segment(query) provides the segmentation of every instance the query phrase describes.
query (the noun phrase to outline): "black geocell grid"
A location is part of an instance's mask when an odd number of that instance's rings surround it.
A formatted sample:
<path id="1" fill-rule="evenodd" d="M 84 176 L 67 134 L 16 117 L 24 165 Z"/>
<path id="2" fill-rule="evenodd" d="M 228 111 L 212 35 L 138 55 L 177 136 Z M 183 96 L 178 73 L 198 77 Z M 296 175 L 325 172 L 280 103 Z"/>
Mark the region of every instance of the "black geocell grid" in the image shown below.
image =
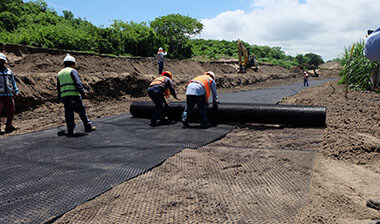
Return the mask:
<path id="1" fill-rule="evenodd" d="M 80 138 L 57 137 L 57 129 L 52 129 L 19 136 L 14 136 L 0 139 L 0 223 L 42 223 L 51 221 L 68 211 L 119 184 L 151 169 L 185 148 L 197 148 L 223 136 L 234 128 L 233 126 L 223 125 L 205 130 L 199 129 L 182 129 L 181 125 L 177 124 L 152 128 L 147 125 L 150 120 L 132 119 L 126 114 L 113 117 L 99 119 L 94 122 L 98 130 Z M 294 85 L 264 89 L 226 95 L 222 94 L 220 98 L 221 102 L 277 103 L 285 96 L 293 95 L 303 88 L 299 83 Z M 320 84 L 326 81 L 310 82 L 311 86 Z M 84 127 L 78 126 L 78 130 Z"/>
<path id="2" fill-rule="evenodd" d="M 303 82 L 299 82 L 294 84 L 269 88 L 247 91 L 232 93 L 223 94 L 219 94 L 219 98 L 220 102 L 229 103 L 255 103 L 259 104 L 262 103 L 271 104 L 275 104 L 280 101 L 286 96 L 290 96 L 295 94 L 299 92 L 303 89 L 308 88 L 303 86 Z M 312 87 L 320 85 L 333 80 L 338 80 L 333 78 L 332 79 L 314 80 L 309 80 L 310 87 Z"/>
<path id="3" fill-rule="evenodd" d="M 47 222 L 57 217 L 117 185 L 149 170 L 185 148 L 197 148 L 223 136 L 234 128 L 233 126 L 223 125 L 205 130 L 201 129 L 183 129 L 181 124 L 176 124 L 151 128 L 148 124 L 149 120 L 131 118 L 129 114 L 99 119 L 94 122 L 98 130 L 82 137 L 75 138 L 57 137 L 58 129 L 53 129 L 17 136 L 0 139 L 0 223 L 42 223 Z M 83 130 L 83 126 L 78 126 L 77 131 Z"/>

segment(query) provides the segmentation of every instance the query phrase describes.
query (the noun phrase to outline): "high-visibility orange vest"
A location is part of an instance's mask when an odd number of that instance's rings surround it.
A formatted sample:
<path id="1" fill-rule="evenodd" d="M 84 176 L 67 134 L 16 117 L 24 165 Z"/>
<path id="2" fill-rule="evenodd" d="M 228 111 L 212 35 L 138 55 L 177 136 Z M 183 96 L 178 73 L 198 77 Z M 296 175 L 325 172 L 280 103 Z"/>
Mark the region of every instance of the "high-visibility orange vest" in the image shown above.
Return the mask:
<path id="1" fill-rule="evenodd" d="M 159 77 L 155 79 L 151 82 L 149 86 L 158 85 L 160 85 L 164 83 L 165 82 L 165 78 L 166 77 L 162 76 L 160 77 Z M 164 92 L 164 96 L 167 98 L 171 97 L 170 96 L 170 92 L 168 88 L 166 88 Z"/>
<path id="2" fill-rule="evenodd" d="M 200 75 L 202 76 L 198 76 L 189 82 L 189 83 L 194 82 L 200 84 L 204 89 L 206 94 L 205 95 L 206 101 L 207 103 L 210 96 L 210 94 L 211 84 L 213 80 L 212 79 L 209 75 Z"/>

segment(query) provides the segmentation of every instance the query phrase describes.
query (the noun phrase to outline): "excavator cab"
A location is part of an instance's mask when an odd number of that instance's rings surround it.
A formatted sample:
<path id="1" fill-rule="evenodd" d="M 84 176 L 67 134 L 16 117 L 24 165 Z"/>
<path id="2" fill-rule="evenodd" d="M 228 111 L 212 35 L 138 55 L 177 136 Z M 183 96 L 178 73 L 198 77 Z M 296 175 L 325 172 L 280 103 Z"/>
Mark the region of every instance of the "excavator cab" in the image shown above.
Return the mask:
<path id="1" fill-rule="evenodd" d="M 256 59 L 255 55 L 250 55 L 249 52 L 240 41 L 240 40 L 237 41 L 238 47 L 239 65 L 239 73 L 246 73 L 246 69 L 249 68 L 253 68 L 253 70 L 257 72 L 258 70 L 257 62 Z M 243 62 L 242 57 L 244 57 L 244 61 Z"/>

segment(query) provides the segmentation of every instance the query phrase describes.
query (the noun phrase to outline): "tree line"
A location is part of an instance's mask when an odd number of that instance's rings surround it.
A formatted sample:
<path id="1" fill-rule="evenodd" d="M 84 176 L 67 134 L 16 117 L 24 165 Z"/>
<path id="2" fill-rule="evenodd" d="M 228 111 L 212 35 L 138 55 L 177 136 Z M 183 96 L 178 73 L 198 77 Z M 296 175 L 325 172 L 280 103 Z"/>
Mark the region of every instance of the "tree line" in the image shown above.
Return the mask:
<path id="1" fill-rule="evenodd" d="M 0 42 L 50 48 L 98 53 L 103 54 L 135 56 L 155 56 L 159 47 L 163 47 L 170 52 L 169 57 L 179 59 L 199 57 L 205 59 L 212 60 L 227 57 L 237 58 L 237 41 L 193 39 L 203 28 L 203 24 L 196 19 L 178 14 L 172 14 L 156 18 L 152 21 L 139 23 L 116 20 L 108 27 L 98 27 L 82 18 L 75 18 L 72 12 L 64 10 L 60 16 L 54 9 L 49 8 L 46 2 L 42 0 L 24 2 L 20 0 L 0 0 Z M 300 54 L 295 57 L 287 55 L 279 47 L 259 46 L 243 42 L 247 49 L 257 57 L 258 61 L 270 63 L 288 68 L 298 66 L 307 69 L 324 63 L 321 56 L 311 53 L 304 55 Z"/>

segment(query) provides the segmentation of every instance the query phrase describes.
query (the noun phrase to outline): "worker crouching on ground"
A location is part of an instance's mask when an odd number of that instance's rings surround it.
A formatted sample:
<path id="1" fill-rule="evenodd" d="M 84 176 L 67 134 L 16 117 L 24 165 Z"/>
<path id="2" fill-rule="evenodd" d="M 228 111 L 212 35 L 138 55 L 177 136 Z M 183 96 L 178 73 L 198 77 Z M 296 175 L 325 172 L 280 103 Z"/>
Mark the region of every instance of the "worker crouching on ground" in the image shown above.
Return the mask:
<path id="1" fill-rule="evenodd" d="M 75 65 L 76 63 L 75 58 L 67 54 L 64 60 L 64 68 L 58 73 L 57 78 L 57 82 L 58 98 L 64 105 L 66 125 L 67 125 L 67 136 L 71 137 L 74 136 L 74 130 L 75 126 L 74 117 L 74 112 L 78 113 L 84 125 L 84 131 L 89 132 L 94 131 L 96 128 L 92 126 L 92 122 L 88 118 L 82 98 L 85 95 L 84 88 L 79 78 L 78 72 L 75 69 Z"/>
<path id="2" fill-rule="evenodd" d="M 186 92 L 186 106 L 184 111 L 182 115 L 182 122 L 185 128 L 190 127 L 188 120 L 191 116 L 191 113 L 195 105 L 196 104 L 200 114 L 200 118 L 201 128 L 206 128 L 210 127 L 210 125 L 207 116 L 208 100 L 210 96 L 210 92 L 212 92 L 213 98 L 213 108 L 217 108 L 218 98 L 216 90 L 215 75 L 212 71 L 208 71 L 202 75 L 197 77 L 190 81 L 187 87 Z"/>
<path id="3" fill-rule="evenodd" d="M 178 100 L 174 87 L 172 78 L 173 80 L 172 74 L 168 71 L 166 71 L 162 73 L 162 76 L 155 79 L 151 82 L 147 90 L 148 92 L 149 97 L 151 98 L 155 105 L 155 111 L 151 119 L 150 126 L 155 127 L 153 126 L 157 126 L 157 124 L 167 124 L 169 121 L 165 118 L 164 114 L 165 108 L 169 106 L 165 98 L 169 98 L 171 92 L 174 98 Z M 156 123 L 159 118 L 160 122 Z"/>
<path id="4" fill-rule="evenodd" d="M 368 34 L 364 47 L 363 52 L 365 56 L 366 57 L 370 60 L 378 63 L 374 70 L 371 79 L 370 77 L 371 82 L 371 86 L 372 90 L 376 91 L 380 91 L 380 27 L 379 27 L 375 30 L 368 30 L 367 32 L 367 36 Z M 374 198 L 367 200 L 366 204 L 369 207 L 380 211 L 380 197 L 378 198 Z"/>
<path id="5" fill-rule="evenodd" d="M 15 104 L 14 97 L 18 95 L 18 90 L 13 73 L 10 69 L 5 66 L 5 64 L 7 60 L 6 56 L 4 54 L 0 53 L 0 117 L 3 110 L 4 109 L 5 109 L 7 118 L 5 130 L 5 132 L 9 133 L 17 129 L 17 128 L 12 125 L 13 117 L 14 119 L 15 108 Z M 0 124 L 0 132 L 1 130 L 1 122 Z"/>

